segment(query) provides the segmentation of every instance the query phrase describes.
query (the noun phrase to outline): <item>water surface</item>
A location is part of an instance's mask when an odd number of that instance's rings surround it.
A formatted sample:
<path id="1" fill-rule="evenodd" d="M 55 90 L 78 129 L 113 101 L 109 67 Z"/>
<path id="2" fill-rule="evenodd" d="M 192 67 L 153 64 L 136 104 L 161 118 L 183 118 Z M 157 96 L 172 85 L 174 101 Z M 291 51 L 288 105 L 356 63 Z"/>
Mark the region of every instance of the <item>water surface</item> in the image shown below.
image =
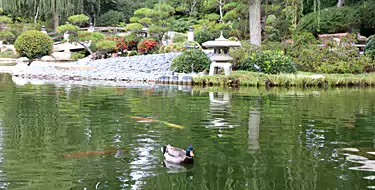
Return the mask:
<path id="1" fill-rule="evenodd" d="M 9 75 L 0 75 L 0 188 L 7 189 L 213 189 L 360 189 L 371 188 L 375 183 L 371 167 L 360 170 L 354 168 L 363 165 L 363 160 L 371 161 L 375 157 L 366 152 L 375 152 L 374 136 L 375 132 L 375 89 L 368 88 L 334 89 L 266 89 L 248 88 L 232 89 L 196 88 L 186 91 L 182 91 L 175 87 L 167 87 L 159 86 L 135 89 L 123 87 L 107 87 L 60 85 L 15 85 Z M 165 165 L 159 148 L 168 143 L 184 148 L 192 143 L 196 150 L 196 157 L 194 166 L 180 168 L 169 168 Z M 173 128 L 159 122 L 146 123 L 135 120 L 130 116 L 149 117 L 183 126 L 184 129 Z M 341 148 L 356 148 L 345 150 Z"/>

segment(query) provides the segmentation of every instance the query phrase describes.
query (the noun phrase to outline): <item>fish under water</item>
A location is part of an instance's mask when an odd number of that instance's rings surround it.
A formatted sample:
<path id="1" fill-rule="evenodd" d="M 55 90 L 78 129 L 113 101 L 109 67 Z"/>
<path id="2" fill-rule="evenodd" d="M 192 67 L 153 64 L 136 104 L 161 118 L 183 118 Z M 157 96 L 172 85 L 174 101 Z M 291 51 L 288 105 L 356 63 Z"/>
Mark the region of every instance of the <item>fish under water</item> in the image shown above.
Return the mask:
<path id="1" fill-rule="evenodd" d="M 110 149 L 106 149 L 102 151 L 83 152 L 67 154 L 60 155 L 60 157 L 67 158 L 76 158 L 81 157 L 96 156 L 100 156 L 109 154 L 122 152 L 127 150 L 129 150 L 125 148 L 121 149 L 114 148 Z"/>
<path id="2" fill-rule="evenodd" d="M 144 118 L 140 117 L 130 116 L 130 118 L 135 119 L 138 121 L 145 122 L 159 122 L 164 124 L 170 127 L 176 128 L 183 129 L 184 127 L 180 125 L 174 124 L 168 122 L 155 119 L 151 118 Z"/>

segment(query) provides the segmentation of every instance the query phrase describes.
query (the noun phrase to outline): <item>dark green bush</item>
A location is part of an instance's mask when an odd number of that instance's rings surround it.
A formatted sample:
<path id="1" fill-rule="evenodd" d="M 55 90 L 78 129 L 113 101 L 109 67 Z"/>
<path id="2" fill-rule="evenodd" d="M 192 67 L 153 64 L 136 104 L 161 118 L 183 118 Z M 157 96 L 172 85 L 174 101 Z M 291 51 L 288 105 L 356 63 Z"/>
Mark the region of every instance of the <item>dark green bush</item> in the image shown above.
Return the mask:
<path id="1" fill-rule="evenodd" d="M 53 45 L 53 41 L 48 35 L 36 30 L 32 30 L 23 33 L 18 37 L 14 45 L 15 48 L 20 55 L 21 56 L 25 56 L 31 59 L 38 58 L 40 58 L 46 55 L 49 55 L 52 51 Z"/>
<path id="2" fill-rule="evenodd" d="M 4 41 L 4 42 L 9 44 L 10 43 L 16 38 L 14 34 L 11 31 L 7 30 L 3 30 L 5 31 L 0 31 L 0 41 Z"/>
<path id="3" fill-rule="evenodd" d="M 204 30 L 200 30 L 195 33 L 195 41 L 199 43 L 200 44 L 202 44 L 208 41 L 214 40 L 220 37 L 221 31 L 219 30 L 210 30 L 202 29 Z M 228 38 L 230 37 L 229 32 L 230 31 L 224 30 L 223 32 L 223 36 L 226 38 Z"/>
<path id="4" fill-rule="evenodd" d="M 98 19 L 98 25 L 101 26 L 117 26 L 121 23 L 119 22 L 123 22 L 125 16 L 124 15 L 122 12 L 114 11 L 115 10 L 111 10 L 101 15 Z"/>
<path id="5" fill-rule="evenodd" d="M 102 40 L 98 42 L 97 41 L 96 47 L 97 45 L 98 53 L 105 55 L 105 57 L 108 57 L 108 54 L 113 52 L 115 51 L 117 47 L 116 46 L 116 41 L 108 40 Z"/>
<path id="6" fill-rule="evenodd" d="M 288 57 L 281 54 L 280 52 L 267 51 L 265 52 L 260 52 L 252 53 L 244 62 L 240 68 L 241 70 L 252 71 L 258 71 L 263 72 L 269 74 L 290 73 L 296 73 L 297 71 L 295 63 Z"/>
<path id="7" fill-rule="evenodd" d="M 318 26 L 317 17 L 317 13 L 310 13 L 304 16 L 299 23 L 297 27 L 297 32 L 304 32 L 302 31 L 310 32 L 316 35 L 323 33 L 331 33 L 346 32 L 352 26 L 357 24 L 361 22 L 359 11 L 354 7 L 346 6 L 344 7 L 333 7 L 325 9 L 320 11 L 320 21 Z"/>
<path id="8" fill-rule="evenodd" d="M 208 70 L 210 65 L 211 61 L 209 58 L 202 50 L 198 49 L 188 49 L 174 59 L 172 63 L 171 68 L 176 70 L 176 72 L 185 73 L 190 73 L 192 70 L 192 65 L 193 63 L 194 72 L 200 72 L 204 70 Z"/>
<path id="9" fill-rule="evenodd" d="M 304 46 L 308 45 L 317 44 L 318 42 L 318 41 L 312 33 L 308 32 L 299 32 L 292 36 L 293 42 L 295 47 L 296 46 Z"/>
<path id="10" fill-rule="evenodd" d="M 216 39 L 215 38 L 212 32 L 207 30 L 202 30 L 195 32 L 195 41 L 196 41 L 200 44 L 202 44 L 208 41 L 212 40 Z"/>
<path id="11" fill-rule="evenodd" d="M 371 35 L 373 36 L 370 36 L 366 42 L 365 55 L 367 56 L 371 56 L 369 57 L 375 58 L 375 35 Z"/>
<path id="12" fill-rule="evenodd" d="M 259 48 L 255 46 L 251 45 L 250 45 L 249 41 L 243 41 L 241 42 L 242 46 L 241 47 L 231 48 L 229 52 L 229 54 L 233 59 L 232 64 L 232 68 L 235 70 L 239 69 L 246 59 L 251 53 L 256 52 Z"/>

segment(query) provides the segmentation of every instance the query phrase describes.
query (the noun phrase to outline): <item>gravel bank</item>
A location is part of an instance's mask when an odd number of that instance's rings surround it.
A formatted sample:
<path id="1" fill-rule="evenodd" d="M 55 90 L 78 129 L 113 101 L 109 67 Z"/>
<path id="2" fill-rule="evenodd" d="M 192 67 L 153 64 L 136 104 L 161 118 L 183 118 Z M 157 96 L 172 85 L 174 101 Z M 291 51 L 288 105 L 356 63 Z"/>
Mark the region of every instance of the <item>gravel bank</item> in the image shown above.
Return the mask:
<path id="1" fill-rule="evenodd" d="M 99 80 L 122 81 L 154 81 L 160 77 L 173 75 L 173 71 L 169 68 L 173 59 L 181 53 L 169 53 L 167 54 L 158 54 L 141 56 L 125 57 L 114 58 L 98 60 L 93 61 L 86 59 L 81 60 L 77 62 L 67 63 L 56 63 L 34 62 L 29 66 L 22 64 L 13 67 L 1 68 L 0 66 L 0 72 L 4 72 L 12 74 L 12 75 L 24 78 L 35 78 L 51 80 L 73 80 L 77 81 L 84 80 Z"/>

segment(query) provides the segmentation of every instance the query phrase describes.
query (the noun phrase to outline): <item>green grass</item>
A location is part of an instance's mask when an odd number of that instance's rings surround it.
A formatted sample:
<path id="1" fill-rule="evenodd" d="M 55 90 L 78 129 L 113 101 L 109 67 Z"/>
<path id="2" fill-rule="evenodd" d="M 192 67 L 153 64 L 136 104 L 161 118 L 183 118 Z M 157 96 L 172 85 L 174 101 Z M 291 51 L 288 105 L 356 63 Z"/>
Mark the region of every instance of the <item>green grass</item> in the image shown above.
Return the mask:
<path id="1" fill-rule="evenodd" d="M 325 78 L 310 78 L 315 73 L 310 73 L 300 72 L 296 74 L 280 74 L 276 75 L 259 73 L 242 71 L 235 71 L 229 76 L 220 75 L 210 76 L 199 76 L 193 78 L 194 84 L 207 86 L 253 86 L 288 87 L 292 86 L 303 87 L 325 87 L 332 86 L 330 87 L 341 86 L 375 86 L 375 73 L 363 74 L 356 75 L 352 74 L 322 74 Z"/>

